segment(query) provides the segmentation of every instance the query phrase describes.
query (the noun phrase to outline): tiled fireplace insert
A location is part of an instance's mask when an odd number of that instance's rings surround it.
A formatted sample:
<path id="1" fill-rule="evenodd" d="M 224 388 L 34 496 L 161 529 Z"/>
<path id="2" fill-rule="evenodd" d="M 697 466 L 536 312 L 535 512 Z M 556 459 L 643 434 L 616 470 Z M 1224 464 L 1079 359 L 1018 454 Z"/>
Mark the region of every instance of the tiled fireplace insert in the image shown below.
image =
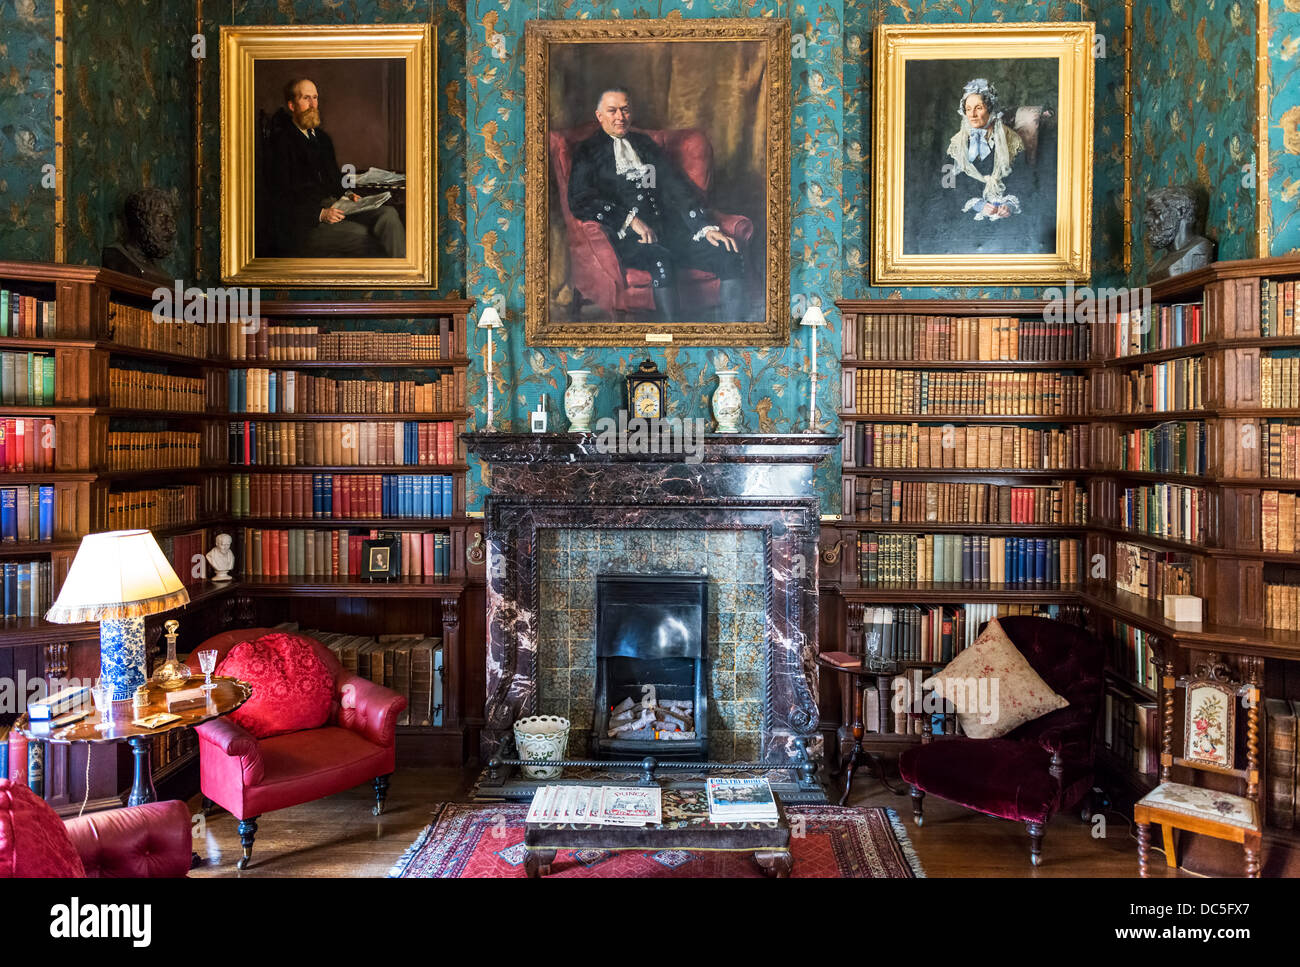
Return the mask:
<path id="1" fill-rule="evenodd" d="M 703 571 L 709 575 L 710 758 L 721 761 L 795 762 L 795 739 L 805 739 L 810 752 L 819 753 L 816 653 L 819 502 L 813 484 L 815 466 L 839 441 L 830 435 L 708 435 L 695 463 L 682 454 L 606 452 L 593 434 L 524 434 L 480 433 L 466 435 L 468 448 L 484 461 L 491 490 L 484 509 L 488 549 L 488 639 L 483 758 L 491 758 L 517 718 L 533 714 L 564 714 L 574 722 L 569 756 L 587 754 L 595 689 L 595 581 L 601 571 L 655 574 Z"/>

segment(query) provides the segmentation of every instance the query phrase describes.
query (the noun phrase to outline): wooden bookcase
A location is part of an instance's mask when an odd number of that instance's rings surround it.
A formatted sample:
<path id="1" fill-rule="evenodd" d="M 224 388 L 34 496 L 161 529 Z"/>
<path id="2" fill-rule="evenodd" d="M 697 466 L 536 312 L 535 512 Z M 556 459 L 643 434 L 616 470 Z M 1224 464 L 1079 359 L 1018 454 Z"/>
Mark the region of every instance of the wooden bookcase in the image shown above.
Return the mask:
<path id="1" fill-rule="evenodd" d="M 349 359 L 248 358 L 257 345 L 239 341 L 235 325 L 200 322 L 156 323 L 145 319 L 155 304 L 152 284 L 94 267 L 0 261 L 0 288 L 53 307 L 53 321 L 37 306 L 34 332 L 0 337 L 0 352 L 54 356 L 54 385 L 49 404 L 0 405 L 0 419 L 40 419 L 53 421 L 51 470 L 0 471 L 0 487 L 52 486 L 55 517 L 50 541 L 0 542 L 0 565 L 15 560 L 49 562 L 54 597 L 84 534 L 121 526 L 148 526 L 162 542 L 185 536 L 187 559 L 172 562 L 190 585 L 191 605 L 148 621 L 150 641 L 160 639 L 163 619 L 175 616 L 182 622 L 180 649 L 185 654 L 209 635 L 229 627 L 297 621 L 301 626 L 359 634 L 419 633 L 444 639 L 444 725 L 399 727 L 399 755 L 403 760 L 458 765 L 476 746 L 481 714 L 465 702 L 482 650 L 482 564 L 469 564 L 482 521 L 465 513 L 464 386 L 470 363 L 464 347 L 470 301 L 263 302 L 259 312 L 264 325 L 279 330 L 314 325 L 323 332 L 383 330 L 441 336 L 445 348 L 433 358 L 399 359 L 387 353 L 352 351 Z M 244 528 L 436 531 L 447 536 L 446 573 L 377 584 L 347 578 L 285 574 L 248 578 L 241 538 Z M 450 476 L 454 512 L 443 516 L 315 518 L 282 507 L 278 515 L 237 515 L 230 496 L 235 475 L 285 474 Z M 372 423 L 447 422 L 454 453 L 451 462 L 396 465 L 239 466 L 230 463 L 231 422 L 283 427 L 290 420 L 347 432 Z M 254 413 L 231 411 L 231 373 L 252 368 L 369 382 L 445 376 L 457 399 L 434 412 Z M 52 625 L 35 616 L 4 619 L 0 627 L 0 675 L 94 678 L 98 673 L 98 626 Z M 47 798 L 58 807 L 77 808 L 85 791 L 83 750 L 50 746 L 46 766 Z M 97 754 L 92 764 L 91 804 L 112 804 L 130 779 L 128 750 L 114 764 Z M 207 581 L 202 556 L 220 530 L 236 537 L 237 580 L 219 586 Z M 169 433 L 179 459 L 157 459 L 155 469 L 142 469 L 141 438 L 118 434 Z M 122 493 L 168 489 L 167 517 L 140 517 L 150 509 L 135 506 L 127 517 Z M 156 782 L 175 776 L 193 758 L 192 746 L 156 750 Z M 170 378 L 190 395 L 141 396 L 138 388 Z M 132 383 L 137 395 L 123 397 L 117 383 Z"/>
<path id="2" fill-rule="evenodd" d="M 1107 715 L 1120 706 L 1147 707 L 1148 722 L 1159 698 L 1152 673 L 1160 661 L 1181 675 L 1213 653 L 1234 666 L 1240 677 L 1257 679 L 1266 697 L 1300 699 L 1300 619 L 1292 612 L 1267 625 L 1265 584 L 1296 582 L 1300 544 L 1279 549 L 1263 514 L 1272 493 L 1298 495 L 1300 478 L 1269 474 L 1269 453 L 1261 446 L 1267 427 L 1300 422 L 1300 407 L 1267 406 L 1261 396 L 1261 361 L 1277 354 L 1300 355 L 1300 335 L 1263 336 L 1261 328 L 1261 283 L 1300 281 L 1300 257 L 1224 263 L 1150 287 L 1150 303 L 1158 323 L 1161 307 L 1181 306 L 1186 328 L 1194 305 L 1199 316 L 1200 342 L 1176 346 L 1152 336 L 1123 355 L 1115 350 L 1120 327 L 1114 316 L 1088 309 L 1089 346 L 1086 358 L 983 361 L 865 360 L 860 336 L 892 317 L 1017 318 L 1024 324 L 1042 323 L 1049 304 L 1035 301 L 895 300 L 839 303 L 846 332 L 844 425 L 847 437 L 861 420 L 894 426 L 928 423 L 957 430 L 1013 422 L 1025 430 L 1060 429 L 1079 436 L 1075 459 L 1058 469 L 992 465 L 917 467 L 912 459 L 893 459 L 900 467 L 863 467 L 851 444 L 845 441 L 844 500 L 840 521 L 823 523 L 823 607 L 839 617 L 822 624 L 847 635 L 847 650 L 862 651 L 862 610 L 880 605 L 985 602 L 1058 606 L 1069 617 L 1082 617 L 1109 645 Z M 925 584 L 864 585 L 859 573 L 858 534 L 898 532 L 1036 536 L 1041 530 L 1084 541 L 1078 585 L 1020 589 Z M 1081 415 L 1021 411 L 1009 419 L 980 415 L 915 415 L 908 411 L 859 415 L 850 392 L 856 373 L 886 370 L 970 374 L 1056 372 L 1085 378 L 1087 403 Z M 1067 525 L 862 521 L 874 513 L 851 500 L 864 479 L 1021 486 L 1073 481 L 1087 492 L 1087 518 Z M 1198 626 L 1165 621 L 1162 601 L 1116 588 L 1118 553 L 1127 544 L 1186 567 L 1188 591 L 1202 598 L 1206 614 Z M 1170 394 L 1159 412 L 1130 404 L 1129 387 L 1158 366 L 1178 372 L 1198 366 L 1200 397 Z M 1135 753 L 1117 753 L 1099 742 L 1101 775 L 1117 801 L 1130 802 L 1154 786 L 1158 778 L 1137 768 Z M 1144 441 L 1153 457 L 1157 431 L 1166 450 L 1180 444 L 1177 432 L 1203 438 L 1204 459 L 1188 465 L 1135 460 Z M 1156 512 L 1174 500 L 1168 487 L 1183 488 L 1196 503 L 1196 515 L 1166 520 Z M 920 736 L 867 734 L 867 746 L 890 755 Z M 1269 840 L 1295 847 L 1300 840 L 1292 831 L 1269 827 Z M 1159 751 L 1159 736 L 1154 729 L 1136 744 Z M 1187 424 L 1182 431 L 1156 428 L 1173 423 Z M 937 662 L 907 662 L 906 666 L 935 667 Z M 1260 808 L 1264 811 L 1266 783 L 1261 782 Z"/>

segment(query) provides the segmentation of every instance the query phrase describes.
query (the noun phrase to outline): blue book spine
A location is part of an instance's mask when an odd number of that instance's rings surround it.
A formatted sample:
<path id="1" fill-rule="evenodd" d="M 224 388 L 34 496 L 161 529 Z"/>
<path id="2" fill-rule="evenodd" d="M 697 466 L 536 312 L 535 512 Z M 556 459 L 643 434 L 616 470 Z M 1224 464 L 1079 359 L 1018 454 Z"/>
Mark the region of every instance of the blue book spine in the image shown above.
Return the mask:
<path id="1" fill-rule="evenodd" d="M 317 473 L 313 473 L 312 478 L 312 517 L 319 520 L 323 515 L 322 474 Z"/>
<path id="2" fill-rule="evenodd" d="M 277 413 L 277 391 L 279 372 L 271 372 L 268 382 L 268 402 L 267 411 L 270 413 Z"/>
<path id="3" fill-rule="evenodd" d="M 17 493 L 16 488 L 6 487 L 0 490 L 0 540 L 7 542 L 17 542 Z"/>
<path id="4" fill-rule="evenodd" d="M 1046 580 L 1047 564 L 1047 540 L 1043 538 L 1036 538 L 1035 546 L 1034 584 L 1039 587 L 1043 586 Z"/>
<path id="5" fill-rule="evenodd" d="M 452 516 L 453 512 L 453 478 L 445 475 L 440 478 L 441 482 L 441 487 L 442 501 L 441 516 L 446 517 Z"/>
<path id="6" fill-rule="evenodd" d="M 38 535 L 40 541 L 52 541 L 54 510 L 54 487 L 50 485 L 40 485 L 38 495 L 39 510 L 38 515 Z"/>
<path id="7" fill-rule="evenodd" d="M 240 371 L 233 369 L 228 371 L 228 403 L 232 411 L 238 411 L 238 377 Z"/>
<path id="8" fill-rule="evenodd" d="M 391 475 L 386 474 L 381 476 L 381 516 L 386 517 L 390 517 L 395 516 L 392 509 L 391 502 Z"/>

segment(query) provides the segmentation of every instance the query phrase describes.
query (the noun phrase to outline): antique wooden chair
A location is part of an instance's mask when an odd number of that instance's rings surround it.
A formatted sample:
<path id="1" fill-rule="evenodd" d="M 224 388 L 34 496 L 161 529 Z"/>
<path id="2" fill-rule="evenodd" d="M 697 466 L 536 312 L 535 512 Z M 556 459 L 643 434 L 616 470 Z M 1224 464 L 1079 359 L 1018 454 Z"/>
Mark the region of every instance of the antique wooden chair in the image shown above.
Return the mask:
<path id="1" fill-rule="evenodd" d="M 1219 661 L 1219 656 L 1211 653 L 1194 675 L 1174 680 L 1171 662 L 1162 659 L 1160 685 L 1162 736 L 1159 785 L 1134 806 L 1134 819 L 1137 826 L 1140 876 L 1147 877 L 1151 824 L 1161 826 L 1168 867 L 1178 867 L 1174 832 L 1175 828 L 1239 843 L 1244 847 L 1246 876 L 1259 878 L 1262 826 L 1257 800 L 1259 789 L 1258 738 L 1259 690 L 1252 664 L 1246 683 L 1232 681 L 1230 670 Z M 1172 766 L 1234 777 L 1247 783 L 1244 796 L 1171 780 Z M 1174 692 L 1180 688 L 1185 690 L 1182 756 L 1173 756 Z M 1246 768 L 1236 769 L 1236 711 L 1239 698 L 1246 708 Z"/>

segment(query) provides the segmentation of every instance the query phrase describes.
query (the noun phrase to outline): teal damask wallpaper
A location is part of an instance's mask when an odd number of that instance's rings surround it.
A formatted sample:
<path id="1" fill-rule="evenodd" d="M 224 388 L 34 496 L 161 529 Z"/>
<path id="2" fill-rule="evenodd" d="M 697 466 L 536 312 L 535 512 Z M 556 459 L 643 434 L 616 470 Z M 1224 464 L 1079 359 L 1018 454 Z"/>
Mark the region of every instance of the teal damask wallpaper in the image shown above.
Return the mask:
<path id="1" fill-rule="evenodd" d="M 8 259 L 41 260 L 54 258 L 54 191 L 42 184 L 42 167 L 55 164 L 53 0 L 1 0 L 0 5 L 0 137 L 0 257 Z"/>
<path id="2" fill-rule="evenodd" d="M 1154 255 L 1144 244 L 1141 217 L 1147 193 L 1157 188 L 1175 184 L 1196 185 L 1208 202 L 1207 223 L 1218 244 L 1218 260 L 1254 257 L 1256 185 L 1245 167 L 1254 163 L 1255 7 L 1251 0 L 1170 0 L 1137 6 L 1133 59 L 1135 76 L 1141 79 L 1134 91 L 1134 224 L 1133 280 L 1141 280 Z"/>
<path id="3" fill-rule="evenodd" d="M 1269 65 L 1270 77 L 1269 134 L 1269 191 L 1271 212 L 1270 239 L 1272 256 L 1300 252 L 1300 3 L 1287 0 L 1282 9 L 1270 10 Z"/>
<path id="4" fill-rule="evenodd" d="M 739 367 L 747 430 L 770 432 L 807 430 L 810 338 L 796 323 L 789 345 L 764 349 L 655 348 L 551 350 L 523 346 L 524 218 L 523 152 L 524 124 L 523 28 L 527 19 L 600 19 L 662 17 L 790 17 L 793 33 L 804 35 L 806 56 L 792 62 L 791 295 L 822 303 L 833 326 L 819 338 L 818 429 L 838 433 L 838 322 L 831 302 L 839 295 L 843 217 L 840 201 L 842 118 L 840 86 L 844 9 L 841 0 L 807 6 L 737 0 L 659 0 L 653 3 L 586 0 L 528 5 L 499 0 L 470 0 L 466 13 L 470 26 L 466 55 L 467 72 L 469 295 L 483 302 L 504 299 L 506 327 L 495 338 L 497 426 L 522 429 L 540 397 L 547 396 L 553 425 L 563 428 L 562 399 L 569 369 L 589 368 L 598 387 L 596 414 L 613 416 L 620 407 L 623 374 L 649 355 L 671 376 L 669 416 L 709 418 L 708 400 L 717 385 L 716 369 Z M 838 497 L 838 465 L 823 467 L 820 478 L 829 513 Z M 477 372 L 469 385 L 478 410 L 485 403 L 482 372 Z M 471 506 L 482 494 L 482 482 L 477 469 L 471 473 Z"/>

